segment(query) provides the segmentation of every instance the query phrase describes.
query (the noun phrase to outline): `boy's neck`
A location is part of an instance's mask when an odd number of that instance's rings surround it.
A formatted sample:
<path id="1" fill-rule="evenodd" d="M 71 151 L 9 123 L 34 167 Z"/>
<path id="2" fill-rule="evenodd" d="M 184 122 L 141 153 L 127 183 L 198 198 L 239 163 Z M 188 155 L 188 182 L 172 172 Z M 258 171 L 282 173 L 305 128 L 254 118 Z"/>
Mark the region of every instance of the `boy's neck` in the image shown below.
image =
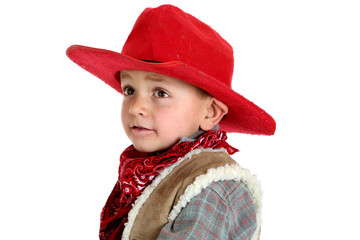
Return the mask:
<path id="1" fill-rule="evenodd" d="M 182 137 L 179 142 L 179 143 L 184 142 L 194 142 L 202 135 L 207 131 L 200 129 L 198 131 L 189 137 Z M 161 155 L 169 149 L 164 149 L 166 150 L 156 151 L 158 152 L 149 153 L 149 156 L 159 156 Z M 211 130 L 219 130 L 219 125 L 217 125 Z"/>
<path id="2" fill-rule="evenodd" d="M 205 131 L 201 129 L 199 129 L 199 131 L 189 137 L 182 137 L 179 142 L 193 142 L 197 140 L 198 138 L 199 137 L 206 132 L 207 131 Z M 210 130 L 219 130 L 219 126 L 218 124 L 212 129 Z"/>

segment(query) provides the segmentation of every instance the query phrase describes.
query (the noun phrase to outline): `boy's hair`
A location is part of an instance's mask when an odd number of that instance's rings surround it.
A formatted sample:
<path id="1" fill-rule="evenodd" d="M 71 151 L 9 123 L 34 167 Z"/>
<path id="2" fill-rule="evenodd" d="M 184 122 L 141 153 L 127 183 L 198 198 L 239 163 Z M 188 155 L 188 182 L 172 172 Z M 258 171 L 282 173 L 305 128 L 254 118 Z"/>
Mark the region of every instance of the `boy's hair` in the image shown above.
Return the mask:
<path id="1" fill-rule="evenodd" d="M 202 99 L 209 98 L 207 97 L 211 97 L 213 96 L 206 91 L 198 87 L 197 87 L 199 94 L 199 95 L 201 98 Z"/>

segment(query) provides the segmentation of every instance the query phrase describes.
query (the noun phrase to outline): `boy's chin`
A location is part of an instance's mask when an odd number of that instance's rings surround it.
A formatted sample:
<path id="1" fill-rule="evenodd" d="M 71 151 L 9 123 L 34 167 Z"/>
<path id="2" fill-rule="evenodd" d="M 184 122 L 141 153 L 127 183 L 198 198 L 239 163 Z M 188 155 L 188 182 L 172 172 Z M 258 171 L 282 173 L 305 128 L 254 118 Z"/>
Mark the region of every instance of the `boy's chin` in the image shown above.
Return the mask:
<path id="1" fill-rule="evenodd" d="M 139 146 L 135 144 L 133 144 L 134 148 L 138 151 L 140 152 L 153 153 L 154 155 L 158 155 L 168 150 L 171 146 L 141 146 L 141 145 Z"/>
<path id="2" fill-rule="evenodd" d="M 159 139 L 153 138 L 149 139 L 133 138 L 131 139 L 130 139 L 135 149 L 140 152 L 153 153 L 162 153 L 166 151 L 179 142 L 180 138 L 178 140 L 177 138 L 171 139 Z"/>

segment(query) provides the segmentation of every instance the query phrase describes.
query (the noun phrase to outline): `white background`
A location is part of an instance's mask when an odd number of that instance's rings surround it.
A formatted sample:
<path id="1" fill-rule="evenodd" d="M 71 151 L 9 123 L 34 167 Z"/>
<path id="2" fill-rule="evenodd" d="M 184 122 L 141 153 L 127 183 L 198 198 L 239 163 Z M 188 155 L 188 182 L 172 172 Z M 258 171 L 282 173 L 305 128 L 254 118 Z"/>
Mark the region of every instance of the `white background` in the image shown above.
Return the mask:
<path id="1" fill-rule="evenodd" d="M 360 239 L 358 227 L 360 210 L 359 177 L 359 129 L 360 31 L 360 10 L 358 1 L 341 0 L 265 1 L 230 1 L 223 4 L 218 1 L 184 1 L 170 1 L 212 26 L 233 46 L 235 53 L 234 89 L 269 112 L 277 122 L 277 133 L 271 137 L 230 134 L 229 142 L 242 150 L 234 157 L 259 177 L 264 190 L 262 239 L 269 240 L 278 239 Z M 70 61 L 65 55 L 66 47 L 77 44 L 119 51 L 139 14 L 147 6 L 158 6 L 166 1 L 76 0 L 50 1 L 40 0 L 22 1 L 3 1 L 0 5 L 0 187 L 0 239 L 97 239 L 100 212 L 116 181 L 119 154 L 130 144 L 123 132 L 120 121 L 121 95 Z"/>

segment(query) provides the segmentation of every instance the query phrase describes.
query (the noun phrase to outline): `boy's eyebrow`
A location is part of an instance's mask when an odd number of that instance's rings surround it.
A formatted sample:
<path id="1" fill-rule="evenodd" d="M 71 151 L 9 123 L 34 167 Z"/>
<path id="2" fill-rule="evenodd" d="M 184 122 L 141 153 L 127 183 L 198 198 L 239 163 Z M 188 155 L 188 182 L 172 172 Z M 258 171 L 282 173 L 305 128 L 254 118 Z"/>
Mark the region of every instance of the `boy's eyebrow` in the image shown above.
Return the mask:
<path id="1" fill-rule="evenodd" d="M 120 73 L 120 79 L 128 77 L 132 77 L 127 73 L 122 71 Z"/>
<path id="2" fill-rule="evenodd" d="M 154 73 L 150 73 L 145 76 L 145 79 L 158 82 L 162 82 L 166 81 L 166 77 L 160 74 Z M 123 78 L 128 78 L 132 79 L 132 78 L 131 74 L 130 74 L 126 72 L 120 72 L 120 76 L 121 80 Z"/>
<path id="3" fill-rule="evenodd" d="M 146 79 L 153 81 L 162 82 L 166 81 L 166 78 L 163 76 L 159 74 L 154 73 L 152 74 L 148 74 L 146 77 Z"/>

